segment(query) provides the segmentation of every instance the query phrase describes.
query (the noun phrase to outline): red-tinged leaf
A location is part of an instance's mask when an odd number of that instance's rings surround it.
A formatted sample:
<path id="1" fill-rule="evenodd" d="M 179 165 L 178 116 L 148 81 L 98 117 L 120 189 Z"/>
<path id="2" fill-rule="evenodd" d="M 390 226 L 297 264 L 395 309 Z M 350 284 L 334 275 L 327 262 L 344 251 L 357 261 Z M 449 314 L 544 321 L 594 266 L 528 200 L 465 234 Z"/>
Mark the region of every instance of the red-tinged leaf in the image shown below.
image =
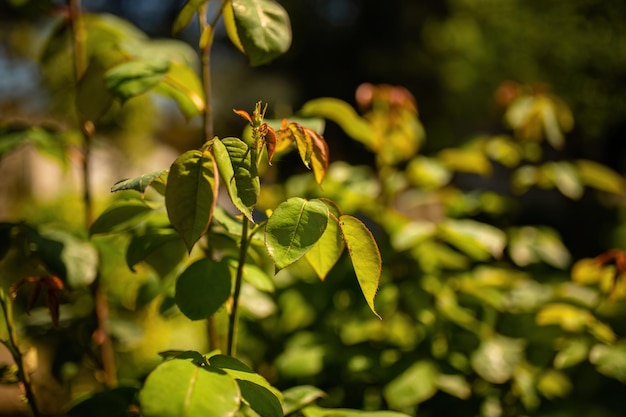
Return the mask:
<path id="1" fill-rule="evenodd" d="M 310 138 L 312 145 L 312 150 L 311 163 L 315 178 L 318 184 L 322 183 L 328 169 L 329 159 L 329 150 L 326 141 L 318 134 L 314 131 L 308 128 L 303 128 L 308 138 Z"/>
<path id="2" fill-rule="evenodd" d="M 234 112 L 238 115 L 246 120 L 252 125 L 253 123 L 252 119 L 248 112 L 247 112 L 244 110 L 237 110 L 233 109 Z"/>
<path id="3" fill-rule="evenodd" d="M 339 223 L 343 238 L 346 244 L 357 279 L 367 302 L 372 312 L 380 318 L 375 309 L 374 300 L 378 289 L 382 268 L 382 259 L 376 242 L 372 234 L 362 222 L 354 217 L 349 215 L 342 215 L 339 219 Z"/>
<path id="4" fill-rule="evenodd" d="M 308 137 L 303 127 L 296 123 L 291 123 L 287 126 L 292 135 L 295 141 L 301 158 L 305 166 L 310 169 L 311 156 L 313 152 L 313 146 L 311 138 Z"/>
<path id="5" fill-rule="evenodd" d="M 273 128 L 264 123 L 264 130 L 263 128 L 264 134 L 265 144 L 268 156 L 268 161 L 271 166 L 272 160 L 276 150 L 276 145 L 277 139 L 276 134 Z"/>
<path id="6" fill-rule="evenodd" d="M 208 148 L 202 151 L 194 150 L 185 152 L 171 165 L 165 195 L 165 201 L 169 219 L 172 225 L 182 238 L 190 252 L 194 245 L 207 231 L 216 204 L 219 182 L 216 172 L 217 168 L 215 158 Z"/>

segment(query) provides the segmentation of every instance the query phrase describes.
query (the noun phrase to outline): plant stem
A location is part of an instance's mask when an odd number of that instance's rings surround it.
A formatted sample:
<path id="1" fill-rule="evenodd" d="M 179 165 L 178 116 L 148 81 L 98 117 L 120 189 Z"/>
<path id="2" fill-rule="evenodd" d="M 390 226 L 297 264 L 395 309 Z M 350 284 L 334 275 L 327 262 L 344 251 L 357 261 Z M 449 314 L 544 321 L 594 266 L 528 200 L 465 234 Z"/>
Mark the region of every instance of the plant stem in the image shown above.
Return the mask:
<path id="1" fill-rule="evenodd" d="M 105 384 L 110 387 L 117 384 L 115 357 L 112 342 L 108 330 L 108 304 L 106 292 L 100 286 L 100 278 L 99 275 L 91 286 L 95 304 L 94 314 L 97 328 L 94 333 L 96 342 L 99 346 Z M 72 39 L 74 59 L 75 79 L 77 85 L 84 74 L 87 67 L 86 46 L 87 34 L 83 22 L 81 0 L 69 0 L 70 12 L 70 22 L 72 30 Z M 82 120 L 79 114 L 79 123 L 83 141 L 83 160 L 82 171 L 85 226 L 87 230 L 93 221 L 93 205 L 91 191 L 90 167 L 91 163 L 91 143 L 95 130 L 94 122 L 87 120 Z"/>
<path id="2" fill-rule="evenodd" d="M 211 94 L 212 87 L 211 80 L 211 49 L 213 41 L 213 29 L 212 25 L 208 23 L 207 17 L 208 5 L 208 1 L 198 8 L 198 17 L 200 29 L 200 44 L 201 54 L 202 76 L 202 80 L 205 98 L 204 127 L 204 134 L 203 143 L 212 139 L 214 134 L 213 113 Z"/>
<path id="3" fill-rule="evenodd" d="M 250 241 L 250 236 L 248 236 L 248 232 L 249 220 L 244 217 L 240 245 L 240 250 L 234 290 L 233 295 L 233 299 L 231 311 L 229 319 L 227 352 L 228 356 L 235 356 L 236 352 L 236 337 L 239 315 L 239 302 L 245 262 Z"/>
<path id="4" fill-rule="evenodd" d="M 41 416 L 37 406 L 33 390 L 30 381 L 30 377 L 25 368 L 23 357 L 18 346 L 15 328 L 15 324 L 13 318 L 11 300 L 7 297 L 5 292 L 0 288 L 0 304 L 5 321 L 8 335 L 8 340 L 0 340 L 0 342 L 4 344 L 10 352 L 16 364 L 18 372 L 18 378 L 22 383 L 24 388 L 27 401 L 33 416 L 37 417 Z"/>

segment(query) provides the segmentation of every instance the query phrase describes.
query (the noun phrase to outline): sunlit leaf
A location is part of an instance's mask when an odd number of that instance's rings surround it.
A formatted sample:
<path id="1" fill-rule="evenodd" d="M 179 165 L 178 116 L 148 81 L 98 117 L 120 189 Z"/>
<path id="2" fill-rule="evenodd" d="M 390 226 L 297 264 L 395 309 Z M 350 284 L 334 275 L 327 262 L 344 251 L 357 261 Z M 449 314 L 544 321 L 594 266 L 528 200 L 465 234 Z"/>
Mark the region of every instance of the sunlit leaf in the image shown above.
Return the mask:
<path id="1" fill-rule="evenodd" d="M 566 340 L 560 348 L 554 359 L 553 364 L 556 369 L 565 369 L 576 365 L 586 360 L 590 349 L 589 342 L 586 338 L 580 338 L 576 339 Z"/>
<path id="2" fill-rule="evenodd" d="M 463 376 L 459 375 L 439 374 L 437 377 L 436 382 L 437 388 L 442 391 L 461 399 L 467 399 L 471 396 L 472 390 L 471 386 L 467 379 Z"/>
<path id="3" fill-rule="evenodd" d="M 176 303 L 185 316 L 193 320 L 199 320 L 208 318 L 216 312 L 227 300 L 230 296 L 231 292 L 231 276 L 230 269 L 226 261 L 215 261 L 207 258 L 194 262 L 177 278 L 175 298 Z"/>
<path id="4" fill-rule="evenodd" d="M 301 258 L 322 236 L 328 224 L 329 210 L 327 206 L 319 200 L 307 200 L 300 198 L 292 198 L 280 204 L 273 212 L 267 223 L 265 231 L 265 241 L 267 250 L 279 269 L 286 267 Z"/>
<path id="5" fill-rule="evenodd" d="M 200 6 L 209 0 L 187 0 L 180 11 L 175 20 L 172 29 L 172 33 L 175 34 L 179 32 L 188 26 L 191 22 L 195 14 Z"/>
<path id="6" fill-rule="evenodd" d="M 487 260 L 489 257 L 500 258 L 506 244 L 506 236 L 503 231 L 493 226 L 483 223 L 468 219 L 459 220 L 453 219 L 449 219 L 439 225 L 439 235 L 446 241 L 476 260 Z"/>
<path id="7" fill-rule="evenodd" d="M 383 395 L 391 408 L 400 410 L 414 406 L 425 401 L 433 396 L 438 390 L 437 383 L 437 379 L 439 372 L 436 366 L 431 361 L 418 361 L 408 368 L 401 374 L 386 385 L 383 391 Z"/>
<path id="8" fill-rule="evenodd" d="M 289 16 L 285 9 L 274 0 L 231 0 L 233 13 L 239 39 L 252 66 L 258 66 L 269 62 L 286 52 L 290 48 L 292 37 Z"/>
<path id="9" fill-rule="evenodd" d="M 548 369 L 538 377 L 537 387 L 538 391 L 545 397 L 549 399 L 563 398 L 567 396 L 572 389 L 572 383 L 565 373 L 559 371 Z"/>
<path id="10" fill-rule="evenodd" d="M 574 164 L 583 183 L 588 186 L 604 191 L 621 195 L 623 195 L 625 188 L 625 181 L 623 177 L 609 167 L 590 160 L 577 160 Z"/>
<path id="11" fill-rule="evenodd" d="M 489 382 L 500 384 L 509 380 L 513 375 L 517 366 L 523 360 L 524 346 L 525 342 L 523 340 L 513 339 L 502 336 L 497 336 L 483 342 L 472 354 L 471 361 L 472 368 L 484 379 Z"/>
<path id="12" fill-rule="evenodd" d="M 245 54 L 245 50 L 238 35 L 233 8 L 232 1 L 228 0 L 223 6 L 223 20 L 227 35 L 233 45 L 241 52 Z"/>
<path id="13" fill-rule="evenodd" d="M 330 216 L 326 229 L 321 237 L 315 245 L 305 254 L 305 258 L 309 263 L 320 279 L 323 280 L 339 259 L 344 250 L 345 244 L 337 220 L 336 216 Z"/>
<path id="14" fill-rule="evenodd" d="M 596 319 L 592 313 L 585 309 L 564 303 L 553 303 L 545 306 L 537 313 L 536 318 L 537 325 L 558 325 L 564 330 L 570 332 L 581 332 L 587 330 L 595 337 L 599 340 L 608 343 L 613 342 L 617 337 L 610 327 Z"/>
<path id="15" fill-rule="evenodd" d="M 544 227 L 539 227 L 525 226 L 520 228 L 513 228 L 509 230 L 510 241 L 508 249 L 509 254 L 514 262 L 520 266 L 525 266 L 542 261 L 554 267 L 563 269 L 567 267 L 571 261 L 571 256 L 557 232 L 550 228 Z"/>
<path id="16" fill-rule="evenodd" d="M 241 395 L 238 384 L 231 376 L 213 367 L 200 367 L 186 360 L 173 359 L 165 362 L 158 366 L 153 372 L 149 374 L 139 394 L 139 401 L 142 415 L 146 417 L 169 417 L 192 416 L 223 417 L 234 416 L 239 409 L 241 400 Z"/>
<path id="17" fill-rule="evenodd" d="M 198 239 L 205 234 L 211 220 L 217 197 L 219 183 L 216 171 L 217 167 L 212 153 L 206 149 L 202 152 L 195 150 L 188 151 L 177 158 L 175 162 L 171 165 L 166 188 L 165 199 L 168 216 L 172 225 L 178 232 L 190 251 Z"/>
<path id="18" fill-rule="evenodd" d="M 151 184 L 158 191 L 163 190 L 166 183 L 169 170 L 161 170 L 146 174 L 130 179 L 121 180 L 115 183 L 111 188 L 111 192 L 114 192 L 126 190 L 135 190 L 143 195 Z"/>
<path id="19" fill-rule="evenodd" d="M 133 227 L 149 213 L 151 212 L 151 208 L 146 205 L 142 200 L 134 199 L 130 199 L 118 200 L 112 203 L 92 224 L 89 231 L 91 235 L 107 233 L 116 233 Z"/>
<path id="20" fill-rule="evenodd" d="M 626 346 L 622 345 L 609 346 L 601 344 L 596 344 L 591 350 L 589 356 L 590 362 L 595 365 L 598 371 L 603 374 L 616 379 L 626 384 Z"/>
<path id="21" fill-rule="evenodd" d="M 326 395 L 323 391 L 316 387 L 308 385 L 302 385 L 289 388 L 283 392 L 283 410 L 285 415 L 291 414 L 311 404 L 318 399 L 322 398 Z"/>
<path id="22" fill-rule="evenodd" d="M 459 149 L 449 148 L 441 151 L 438 155 L 439 158 L 446 168 L 453 171 L 472 173 L 484 176 L 490 175 L 492 171 L 492 167 L 491 163 L 484 152 L 479 149 Z"/>
<path id="23" fill-rule="evenodd" d="M 608 281 L 612 281 L 615 275 L 615 271 L 614 267 L 604 265 L 592 258 L 584 258 L 579 260 L 572 266 L 571 273 L 572 281 L 576 283 L 584 285 L 597 284 Z"/>
<path id="24" fill-rule="evenodd" d="M 379 317 L 374 304 L 374 300 L 378 289 L 382 268 L 382 259 L 376 242 L 372 234 L 361 221 L 349 215 L 342 215 L 339 219 L 340 230 L 347 247 L 354 270 L 358 281 L 370 309 Z"/>
<path id="25" fill-rule="evenodd" d="M 411 159 L 407 166 L 406 173 L 409 180 L 414 185 L 422 189 L 429 190 L 440 188 L 448 183 L 452 177 L 452 172 L 438 159 L 421 156 L 414 157 L 416 158 Z"/>
<path id="26" fill-rule="evenodd" d="M 252 221 L 252 208 L 256 203 L 258 195 L 260 191 L 260 183 L 256 167 L 252 160 L 251 150 L 247 144 L 238 138 L 230 137 L 222 140 L 216 139 L 212 140 L 212 150 L 215 156 L 216 162 L 219 169 L 219 173 L 232 201 L 236 208 L 242 212 L 246 217 Z"/>
<path id="27" fill-rule="evenodd" d="M 372 150 L 374 145 L 373 133 L 371 127 L 365 119 L 359 116 L 353 108 L 347 103 L 341 100 L 334 98 L 320 98 L 309 101 L 301 108 L 300 113 L 306 117 L 319 117 L 330 120 L 336 123 L 351 137 L 367 146 Z"/>
<path id="28" fill-rule="evenodd" d="M 205 99 L 202 84 L 199 79 L 197 74 L 188 66 L 175 62 L 170 62 L 168 71 L 157 84 L 153 87 L 152 91 L 172 99 L 177 103 L 180 110 L 187 119 L 191 119 L 200 114 L 205 110 Z"/>

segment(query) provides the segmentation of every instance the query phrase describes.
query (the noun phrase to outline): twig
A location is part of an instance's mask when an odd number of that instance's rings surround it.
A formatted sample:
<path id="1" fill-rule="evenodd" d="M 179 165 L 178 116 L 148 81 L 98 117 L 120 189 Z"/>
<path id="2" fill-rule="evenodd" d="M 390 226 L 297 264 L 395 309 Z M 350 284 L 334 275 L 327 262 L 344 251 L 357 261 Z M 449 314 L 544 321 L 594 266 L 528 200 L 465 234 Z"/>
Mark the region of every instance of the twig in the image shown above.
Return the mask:
<path id="1" fill-rule="evenodd" d="M 227 354 L 230 356 L 235 356 L 236 352 L 236 340 L 239 315 L 239 303 L 244 267 L 251 236 L 248 236 L 248 230 L 249 220 L 244 217 L 243 222 L 241 239 L 240 244 L 240 250 L 234 291 L 231 311 L 229 319 Z"/>

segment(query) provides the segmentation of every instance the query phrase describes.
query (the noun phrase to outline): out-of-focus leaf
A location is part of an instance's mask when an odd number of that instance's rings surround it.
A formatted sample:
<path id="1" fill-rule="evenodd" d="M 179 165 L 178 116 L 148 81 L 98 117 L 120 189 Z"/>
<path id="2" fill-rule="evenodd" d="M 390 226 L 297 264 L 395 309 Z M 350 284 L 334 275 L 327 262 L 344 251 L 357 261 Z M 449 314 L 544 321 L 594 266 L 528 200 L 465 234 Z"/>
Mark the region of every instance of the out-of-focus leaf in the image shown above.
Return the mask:
<path id="1" fill-rule="evenodd" d="M 549 399 L 564 398 L 572 391 L 572 383 L 565 373 L 559 371 L 548 369 L 539 376 L 537 386 L 538 391 L 545 397 Z"/>
<path id="2" fill-rule="evenodd" d="M 576 365 L 587 359 L 590 348 L 589 341 L 584 338 L 578 338 L 576 339 L 568 339 L 562 343 L 557 354 L 554 359 L 553 364 L 556 369 L 565 369 Z"/>
<path id="3" fill-rule="evenodd" d="M 472 390 L 470 384 L 464 376 L 458 375 L 439 374 L 436 380 L 436 384 L 438 389 L 460 399 L 468 399 L 471 395 Z"/>
<path id="4" fill-rule="evenodd" d="M 336 216 L 330 216 L 327 226 L 323 234 L 316 244 L 312 246 L 310 250 L 305 254 L 305 258 L 309 263 L 320 279 L 323 280 L 339 259 L 344 250 L 345 244 L 342 237 Z"/>
<path id="5" fill-rule="evenodd" d="M 573 266 L 571 272 L 571 277 L 573 282 L 583 285 L 598 284 L 608 281 L 612 281 L 615 275 L 615 270 L 613 266 L 607 266 L 603 265 L 594 259 L 592 258 L 584 258 L 576 262 Z"/>
<path id="6" fill-rule="evenodd" d="M 604 191 L 621 195 L 623 195 L 625 188 L 625 181 L 623 177 L 609 167 L 590 160 L 577 160 L 574 163 L 580 178 L 585 185 Z"/>
<path id="7" fill-rule="evenodd" d="M 452 177 L 452 173 L 448 169 L 442 162 L 437 159 L 421 156 L 417 156 L 410 161 L 407 167 L 406 171 L 409 181 L 417 187 L 427 190 L 432 190 L 440 188 L 448 184 Z"/>
<path id="8" fill-rule="evenodd" d="M 239 409 L 241 401 L 241 393 L 238 385 L 232 377 L 216 368 L 208 366 L 200 367 L 186 360 L 173 359 L 160 364 L 153 372 L 149 374 L 144 385 L 139 394 L 139 399 L 142 415 L 146 417 L 179 417 L 185 415 L 191 416 L 222 417 L 233 417 Z"/>
<path id="9" fill-rule="evenodd" d="M 492 159 L 507 167 L 512 168 L 518 166 L 523 157 L 523 151 L 519 144 L 508 137 L 504 136 L 496 136 L 487 140 L 485 147 L 488 156 Z"/>
<path id="10" fill-rule="evenodd" d="M 183 313 L 192 320 L 200 320 L 208 318 L 218 310 L 227 300 L 230 296 L 231 292 L 231 276 L 230 269 L 226 261 L 216 261 L 206 258 L 195 262 L 188 267 L 178 278 L 176 285 L 175 302 Z"/>
<path id="11" fill-rule="evenodd" d="M 492 167 L 491 163 L 483 151 L 479 149 L 459 149 L 449 148 L 441 151 L 438 155 L 439 158 L 446 168 L 453 171 L 472 173 L 484 176 L 490 175 L 492 171 Z"/>
<path id="12" fill-rule="evenodd" d="M 616 339 L 616 335 L 609 326 L 601 322 L 589 311 L 569 304 L 561 303 L 553 303 L 545 306 L 537 313 L 536 318 L 537 325 L 557 325 L 566 331 L 571 332 L 581 332 L 587 330 L 597 339 L 606 343 L 611 343 Z"/>
<path id="13" fill-rule="evenodd" d="M 109 233 L 115 233 L 123 231 L 133 227 L 147 215 L 152 210 L 143 201 L 136 199 L 125 199 L 116 201 L 109 206 L 92 224 L 89 231 L 91 235 Z"/>
<path id="14" fill-rule="evenodd" d="M 104 391 L 95 393 L 81 399 L 66 412 L 69 417 L 119 417 L 127 415 L 136 403 L 135 397 L 137 393 L 138 389 L 134 387 L 119 387 Z"/>
<path id="15" fill-rule="evenodd" d="M 130 269 L 134 271 L 134 266 L 138 263 L 145 260 L 149 255 L 153 253 L 158 249 L 170 243 L 177 242 L 182 246 L 183 245 L 178 234 L 173 229 L 152 229 L 143 234 L 137 235 L 132 237 L 126 252 L 126 262 Z"/>
<path id="16" fill-rule="evenodd" d="M 252 66 L 258 66 L 269 62 L 286 52 L 291 45 L 292 37 L 289 15 L 281 5 L 273 0 L 231 0 L 233 13 L 239 39 Z"/>
<path id="17" fill-rule="evenodd" d="M 614 378 L 626 384 L 626 346 L 622 345 L 609 346 L 602 344 L 598 344 L 593 346 L 590 352 L 589 357 L 590 362 L 595 365 L 597 370 L 604 375 Z"/>
<path id="18" fill-rule="evenodd" d="M 209 0 L 188 0 L 180 11 L 175 20 L 172 29 L 172 33 L 175 34 L 179 32 L 185 28 L 190 24 L 193 17 L 198 10 L 200 6 Z"/>
<path id="19" fill-rule="evenodd" d="M 449 219 L 439 225 L 439 234 L 444 240 L 457 248 L 476 260 L 487 260 L 489 257 L 500 258 L 506 244 L 506 236 L 503 231 L 493 226 L 483 223 L 468 219 L 462 220 Z"/>
<path id="20" fill-rule="evenodd" d="M 374 141 L 371 127 L 366 120 L 358 115 L 351 105 L 341 100 L 334 98 L 318 98 L 305 103 L 299 113 L 306 117 L 319 117 L 330 120 L 336 123 L 352 138 L 362 143 L 373 151 Z"/>
<path id="21" fill-rule="evenodd" d="M 337 408 L 324 408 L 314 405 L 302 409 L 302 413 L 304 417 L 409 417 L 408 414 L 392 411 L 366 411 L 353 409 Z"/>
<path id="22" fill-rule="evenodd" d="M 166 61 L 152 61 L 132 60 L 118 65 L 107 71 L 104 81 L 107 88 L 123 101 L 147 91 L 157 84 L 165 75 L 169 69 L 169 63 Z"/>
<path id="23" fill-rule="evenodd" d="M 525 266 L 542 261 L 557 268 L 564 269 L 571 263 L 571 256 L 557 232 L 550 228 L 544 227 L 539 227 L 525 226 L 520 228 L 513 228 L 508 231 L 510 238 L 508 250 L 513 261 L 519 266 Z"/>
<path id="24" fill-rule="evenodd" d="M 311 404 L 318 399 L 322 398 L 326 395 L 323 391 L 316 387 L 308 385 L 302 385 L 289 388 L 282 392 L 283 396 L 283 411 L 285 415 L 288 415 L 294 413 Z"/>
<path id="25" fill-rule="evenodd" d="M 390 382 L 384 387 L 383 394 L 385 399 L 391 408 L 399 410 L 414 406 L 427 400 L 433 396 L 438 391 L 437 382 L 439 372 L 437 368 L 431 361 L 417 361 L 401 374 Z"/>
<path id="26" fill-rule="evenodd" d="M 524 354 L 525 341 L 501 336 L 496 336 L 488 340 L 484 340 L 478 348 L 472 353 L 471 360 L 471 366 L 482 378 L 491 383 L 500 384 L 509 380 L 513 375 L 518 364 L 522 361 Z"/>
<path id="27" fill-rule="evenodd" d="M 229 0 L 223 5 L 222 13 L 223 11 L 223 18 L 224 24 L 228 37 L 233 45 L 241 52 L 245 54 L 245 50 L 242 44 L 238 34 L 235 19 L 232 2 L 233 1 Z"/>
<path id="28" fill-rule="evenodd" d="M 165 169 L 146 174 L 130 179 L 121 180 L 115 183 L 111 188 L 111 192 L 114 192 L 126 190 L 133 190 L 139 192 L 142 196 L 151 185 L 158 191 L 163 193 L 167 182 L 167 178 L 169 170 Z"/>
<path id="29" fill-rule="evenodd" d="M 189 66 L 181 64 L 177 62 L 169 62 L 169 69 L 160 81 L 153 87 L 152 91 L 174 100 L 177 104 L 183 114 L 188 120 L 202 113 L 205 109 L 205 99 L 202 85 L 197 75 Z"/>
<path id="30" fill-rule="evenodd" d="M 380 317 L 376 311 L 374 301 L 379 286 L 380 278 L 382 271 L 382 259 L 376 242 L 373 236 L 369 230 L 361 221 L 354 217 L 349 215 L 343 215 L 339 217 L 339 224 L 342 235 L 347 247 L 352 264 L 360 286 L 368 305 L 373 313 Z"/>
<path id="31" fill-rule="evenodd" d="M 209 149 L 202 151 L 192 150 L 186 152 L 177 158 L 170 168 L 165 195 L 166 206 L 171 224 L 177 230 L 190 252 L 198 239 L 205 234 L 211 220 L 216 202 L 219 182 L 216 173 L 217 168 L 214 157 Z"/>
<path id="32" fill-rule="evenodd" d="M 307 200 L 300 198 L 292 198 L 282 203 L 276 208 L 267 222 L 265 232 L 265 241 L 267 250 L 279 269 L 284 268 L 301 258 L 322 236 L 328 224 L 329 210 L 324 203 L 319 200 Z"/>
<path id="33" fill-rule="evenodd" d="M 399 251 L 410 249 L 415 246 L 432 237 L 436 234 L 437 228 L 436 223 L 425 221 L 412 221 L 407 223 L 393 234 L 391 237 L 391 242 L 394 248 Z"/>
<path id="34" fill-rule="evenodd" d="M 244 214 L 248 219 L 252 221 L 252 209 L 256 203 L 260 190 L 260 182 L 255 163 L 252 162 L 251 150 L 247 144 L 240 139 L 232 137 L 221 140 L 216 138 L 211 141 L 211 145 L 219 171 L 220 175 L 232 201 L 236 208 Z"/>

